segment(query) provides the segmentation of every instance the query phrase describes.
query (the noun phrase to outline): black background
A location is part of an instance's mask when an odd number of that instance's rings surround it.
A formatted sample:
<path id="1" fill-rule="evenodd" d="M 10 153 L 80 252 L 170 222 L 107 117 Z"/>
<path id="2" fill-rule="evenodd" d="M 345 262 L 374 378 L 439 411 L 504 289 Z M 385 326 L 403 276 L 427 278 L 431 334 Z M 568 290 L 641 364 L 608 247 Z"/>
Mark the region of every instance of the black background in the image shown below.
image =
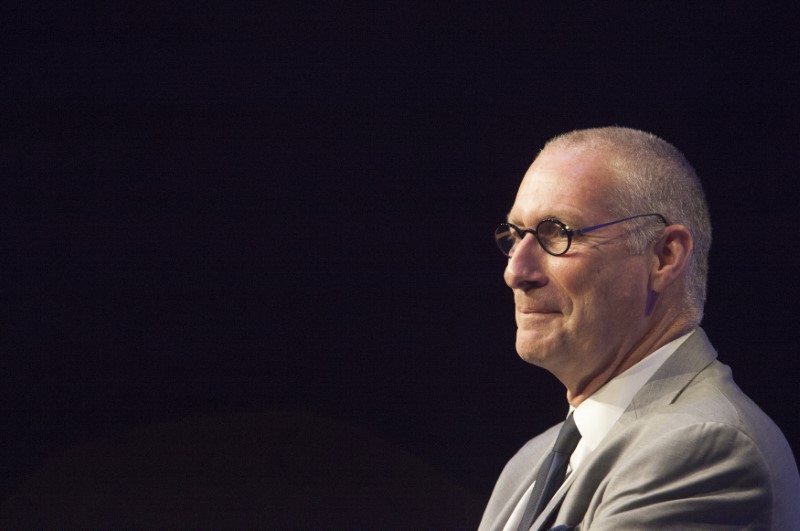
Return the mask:
<path id="1" fill-rule="evenodd" d="M 485 499 L 503 464 L 524 441 L 561 418 L 566 410 L 563 388 L 550 375 L 519 360 L 514 351 L 513 308 L 491 232 L 511 206 L 519 180 L 546 139 L 574 128 L 618 124 L 652 131 L 683 150 L 705 183 L 715 231 L 705 328 L 739 383 L 784 430 L 797 455 L 800 436 L 795 410 L 800 373 L 796 343 L 798 184 L 798 18 L 768 3 L 740 2 L 614 2 L 493 4 L 377 2 L 276 3 L 17 3 L 2 19 L 3 205 L 2 282 L 6 312 L 2 348 L 3 494 L 46 459 L 68 447 L 151 423 L 236 411 L 304 410 L 355 424 L 405 448 Z"/>

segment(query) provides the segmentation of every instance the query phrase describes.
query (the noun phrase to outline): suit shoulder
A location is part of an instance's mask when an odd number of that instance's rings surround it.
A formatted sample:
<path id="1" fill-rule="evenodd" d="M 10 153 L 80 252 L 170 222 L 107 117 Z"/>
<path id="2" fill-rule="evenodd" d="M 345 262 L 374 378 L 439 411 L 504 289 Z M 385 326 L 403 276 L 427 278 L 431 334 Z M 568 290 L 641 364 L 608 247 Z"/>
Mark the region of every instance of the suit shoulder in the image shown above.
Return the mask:
<path id="1" fill-rule="evenodd" d="M 686 422 L 710 422 L 728 425 L 747 434 L 760 442 L 768 442 L 776 439 L 785 440 L 784 436 L 778 427 L 766 413 L 734 383 L 730 367 L 715 361 L 698 374 L 697 378 L 680 393 L 671 404 L 658 412 L 663 414 L 684 416 Z"/>

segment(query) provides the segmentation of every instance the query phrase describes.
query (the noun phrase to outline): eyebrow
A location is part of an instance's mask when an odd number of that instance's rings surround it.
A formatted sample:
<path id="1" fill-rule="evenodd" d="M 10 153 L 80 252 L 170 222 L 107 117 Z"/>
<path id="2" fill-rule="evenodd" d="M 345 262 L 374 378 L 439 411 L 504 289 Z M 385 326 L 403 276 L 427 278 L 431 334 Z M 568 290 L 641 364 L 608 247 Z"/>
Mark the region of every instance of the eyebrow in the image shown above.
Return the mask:
<path id="1" fill-rule="evenodd" d="M 547 220 L 557 220 L 563 223 L 569 227 L 572 226 L 568 223 L 564 222 L 561 217 L 554 214 L 547 214 L 542 217 L 541 216 L 534 225 L 535 226 L 542 221 Z M 509 212 L 506 219 L 508 223 L 513 224 L 522 228 L 526 228 L 519 218 L 514 216 Z"/>

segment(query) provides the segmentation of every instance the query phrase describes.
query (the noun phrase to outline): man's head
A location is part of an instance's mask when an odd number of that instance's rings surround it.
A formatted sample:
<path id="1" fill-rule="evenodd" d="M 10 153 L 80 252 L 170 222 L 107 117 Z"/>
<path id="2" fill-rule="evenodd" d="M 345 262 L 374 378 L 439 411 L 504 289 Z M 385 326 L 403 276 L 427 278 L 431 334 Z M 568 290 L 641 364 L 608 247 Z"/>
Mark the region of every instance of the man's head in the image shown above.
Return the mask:
<path id="1" fill-rule="evenodd" d="M 569 394 L 577 402 L 660 346 L 699 323 L 705 297 L 710 224 L 702 189 L 692 168 L 676 148 L 645 132 L 615 127 L 572 132 L 550 141 L 527 171 L 509 216 L 509 222 L 522 229 L 534 229 L 543 219 L 557 219 L 571 229 L 580 229 L 643 214 L 657 213 L 664 217 L 646 216 L 573 235 L 569 250 L 559 257 L 545 252 L 532 233 L 525 236 L 513 249 L 504 276 L 515 295 L 517 326 L 517 350 L 525 360 L 550 370 L 567 386 Z"/>

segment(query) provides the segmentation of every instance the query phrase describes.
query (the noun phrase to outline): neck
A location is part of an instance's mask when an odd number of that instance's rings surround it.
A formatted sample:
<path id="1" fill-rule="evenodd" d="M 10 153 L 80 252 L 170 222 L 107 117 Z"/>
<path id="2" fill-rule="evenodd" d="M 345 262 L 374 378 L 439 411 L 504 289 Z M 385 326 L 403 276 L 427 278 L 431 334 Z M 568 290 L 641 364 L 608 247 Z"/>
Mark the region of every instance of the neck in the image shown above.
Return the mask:
<path id="1" fill-rule="evenodd" d="M 571 406 L 576 407 L 602 387 L 608 382 L 669 342 L 687 333 L 692 329 L 693 325 L 683 320 L 677 320 L 650 330 L 630 347 L 625 349 L 624 353 L 613 358 L 613 363 L 608 364 L 598 372 L 587 374 L 569 381 L 561 380 L 567 388 L 567 400 Z"/>

